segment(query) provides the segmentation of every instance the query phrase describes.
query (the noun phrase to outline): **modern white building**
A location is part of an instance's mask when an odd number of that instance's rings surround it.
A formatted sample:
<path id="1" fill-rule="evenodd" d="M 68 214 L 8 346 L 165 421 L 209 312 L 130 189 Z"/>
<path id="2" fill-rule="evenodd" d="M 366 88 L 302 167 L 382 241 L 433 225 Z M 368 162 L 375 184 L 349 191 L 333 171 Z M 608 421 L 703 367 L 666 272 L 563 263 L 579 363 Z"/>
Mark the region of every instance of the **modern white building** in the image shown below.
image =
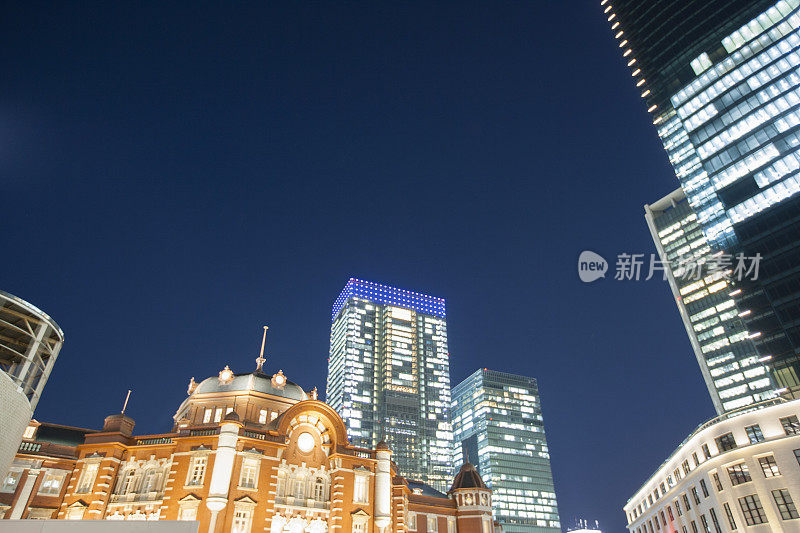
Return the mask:
<path id="1" fill-rule="evenodd" d="M 63 343 L 64 335 L 59 326 L 45 313 L 32 304 L 0 290 L 0 435 L 0 478 L 4 477 L 22 439 Z"/>
<path id="2" fill-rule="evenodd" d="M 776 398 L 717 417 L 701 425 L 691 433 L 624 506 L 630 533 L 686 533 L 736 531 L 763 533 L 800 531 L 800 518 L 796 502 L 800 496 L 800 401 Z"/>

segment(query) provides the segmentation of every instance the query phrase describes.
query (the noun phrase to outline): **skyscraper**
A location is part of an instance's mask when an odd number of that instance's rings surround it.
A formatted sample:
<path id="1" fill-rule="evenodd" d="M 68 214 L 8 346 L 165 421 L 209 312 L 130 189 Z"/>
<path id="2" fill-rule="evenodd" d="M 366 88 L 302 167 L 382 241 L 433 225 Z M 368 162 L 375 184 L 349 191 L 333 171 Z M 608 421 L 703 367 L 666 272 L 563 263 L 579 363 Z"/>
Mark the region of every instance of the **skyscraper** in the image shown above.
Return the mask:
<path id="1" fill-rule="evenodd" d="M 476 465 L 481 476 L 493 492 L 493 514 L 505 533 L 552 533 L 561 531 L 555 491 L 544 427 L 537 382 L 534 378 L 480 368 L 453 389 L 453 423 L 455 439 L 454 464 L 469 462 Z"/>
<path id="2" fill-rule="evenodd" d="M 333 304 L 326 400 L 345 419 L 352 444 L 373 449 L 383 439 L 393 451 L 393 458 L 403 476 L 425 482 L 443 491 L 453 474 L 451 460 L 453 431 L 450 422 L 450 383 L 445 304 L 445 299 L 358 279 L 351 278 Z"/>
<path id="3" fill-rule="evenodd" d="M 645 101 L 682 187 L 711 248 L 726 254 L 761 258 L 759 277 L 743 283 L 736 302 L 761 357 L 769 360 L 772 377 L 780 389 L 793 397 L 800 389 L 800 237 L 800 80 L 800 27 L 799 0 L 691 0 L 676 2 L 661 0 L 601 0 L 603 8 L 633 78 Z"/>
<path id="4" fill-rule="evenodd" d="M 774 388 L 761 358 L 751 340 L 733 298 L 739 291 L 725 275 L 714 256 L 719 254 L 711 249 L 681 188 L 650 205 L 645 205 L 645 216 L 693 349 L 716 410 L 720 413 L 755 403 L 774 395 Z"/>

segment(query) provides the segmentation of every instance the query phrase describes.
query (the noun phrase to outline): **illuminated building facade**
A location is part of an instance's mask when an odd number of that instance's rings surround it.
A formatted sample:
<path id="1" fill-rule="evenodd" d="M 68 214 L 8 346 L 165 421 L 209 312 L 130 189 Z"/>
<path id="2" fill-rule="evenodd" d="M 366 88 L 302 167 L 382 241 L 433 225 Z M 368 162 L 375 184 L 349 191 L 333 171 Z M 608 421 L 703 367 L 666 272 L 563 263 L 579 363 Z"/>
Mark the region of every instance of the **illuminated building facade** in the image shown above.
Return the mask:
<path id="1" fill-rule="evenodd" d="M 0 430 L 2 434 L 0 441 L 0 477 L 5 475 L 28 425 L 63 344 L 64 334 L 58 325 L 45 313 L 31 304 L 6 292 L 0 291 Z"/>
<path id="2" fill-rule="evenodd" d="M 353 443 L 365 447 L 374 447 L 378 441 L 386 441 L 394 453 L 393 458 L 402 474 L 410 479 L 418 479 L 444 491 L 451 476 L 452 432 L 450 421 L 450 380 L 445 305 L 444 299 L 367 281 L 351 278 L 333 305 L 326 401 L 344 418 Z"/>
<path id="3" fill-rule="evenodd" d="M 636 85 L 647 105 L 674 170 L 712 249 L 750 257 L 761 255 L 759 278 L 742 284 L 742 292 L 735 298 L 751 336 L 762 358 L 771 358 L 768 364 L 777 387 L 792 397 L 800 388 L 800 253 L 800 55 L 800 0 L 691 0 L 676 2 L 661 0 L 601 0 L 601 4 Z"/>
<path id="4" fill-rule="evenodd" d="M 390 449 L 383 441 L 368 450 L 350 444 L 344 423 L 332 408 L 316 398 L 316 389 L 304 390 L 281 373 L 267 374 L 262 371 L 263 358 L 259 357 L 256 372 L 236 374 L 228 367 L 201 382 L 189 381 L 188 395 L 175 413 L 173 430 L 162 434 L 134 436 L 134 421 L 123 413 L 107 417 L 101 431 L 32 422 L 19 448 L 8 475 L 0 479 L 0 518 L 130 521 L 195 521 L 201 533 L 404 533 L 409 532 L 494 533 L 491 505 L 492 495 L 472 466 L 465 465 L 444 494 L 421 482 L 408 481 L 399 474 Z"/>
<path id="5" fill-rule="evenodd" d="M 715 263 L 715 253 L 710 247 L 682 190 L 678 189 L 651 205 L 645 205 L 645 216 L 671 289 L 713 403 L 718 414 L 775 396 L 774 387 L 764 364 L 748 334 L 747 328 L 733 299 L 738 290 Z"/>
<path id="6" fill-rule="evenodd" d="M 629 533 L 737 532 L 758 533 L 793 532 L 800 530 L 800 515 L 797 508 L 800 491 L 800 400 L 788 401 L 780 397 L 727 413 L 704 423 L 688 436 L 657 470 L 624 505 Z"/>
<path id="7" fill-rule="evenodd" d="M 455 439 L 454 465 L 468 462 L 476 465 L 482 477 L 493 491 L 495 520 L 501 525 L 504 533 L 553 533 L 561 531 L 556 497 L 544 427 L 537 382 L 533 378 L 480 368 L 453 389 L 453 420 Z"/>

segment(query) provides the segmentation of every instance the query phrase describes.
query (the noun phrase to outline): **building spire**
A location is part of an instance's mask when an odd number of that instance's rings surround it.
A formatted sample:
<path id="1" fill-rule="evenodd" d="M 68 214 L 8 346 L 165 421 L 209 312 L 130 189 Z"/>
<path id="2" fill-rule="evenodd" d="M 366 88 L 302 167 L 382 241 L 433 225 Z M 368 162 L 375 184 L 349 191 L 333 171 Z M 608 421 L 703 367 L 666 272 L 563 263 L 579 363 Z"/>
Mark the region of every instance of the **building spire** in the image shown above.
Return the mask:
<path id="1" fill-rule="evenodd" d="M 131 393 L 131 392 L 130 388 L 127 392 L 127 394 L 121 413 L 122 414 L 124 415 L 126 409 L 128 404 Z"/>
<path id="2" fill-rule="evenodd" d="M 262 341 L 261 349 L 259 357 L 256 359 L 257 367 L 257 372 L 261 372 L 264 364 L 266 360 L 263 356 L 264 356 L 265 343 L 268 327 L 267 325 L 263 326 L 264 331 Z"/>

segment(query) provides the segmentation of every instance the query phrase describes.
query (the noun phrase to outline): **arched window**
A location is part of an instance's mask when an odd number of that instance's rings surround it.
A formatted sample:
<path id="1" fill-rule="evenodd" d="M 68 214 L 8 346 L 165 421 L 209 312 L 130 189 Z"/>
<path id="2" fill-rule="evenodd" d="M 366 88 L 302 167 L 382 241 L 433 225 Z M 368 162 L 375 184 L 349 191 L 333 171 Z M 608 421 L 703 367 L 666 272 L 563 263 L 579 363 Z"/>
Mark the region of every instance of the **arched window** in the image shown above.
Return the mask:
<path id="1" fill-rule="evenodd" d="M 322 502 L 326 500 L 325 495 L 326 489 L 325 485 L 326 485 L 324 478 L 320 477 L 317 477 L 314 483 L 313 493 L 313 497 L 315 501 Z"/>
<path id="2" fill-rule="evenodd" d="M 120 481 L 117 492 L 119 494 L 127 494 L 133 491 L 133 483 L 135 476 L 135 470 L 131 468 L 124 471 L 121 476 Z"/>
<path id="3" fill-rule="evenodd" d="M 160 476 L 160 470 L 154 467 L 152 467 L 147 469 L 144 475 L 144 479 L 141 492 L 146 493 L 158 491 L 161 474 Z"/>

